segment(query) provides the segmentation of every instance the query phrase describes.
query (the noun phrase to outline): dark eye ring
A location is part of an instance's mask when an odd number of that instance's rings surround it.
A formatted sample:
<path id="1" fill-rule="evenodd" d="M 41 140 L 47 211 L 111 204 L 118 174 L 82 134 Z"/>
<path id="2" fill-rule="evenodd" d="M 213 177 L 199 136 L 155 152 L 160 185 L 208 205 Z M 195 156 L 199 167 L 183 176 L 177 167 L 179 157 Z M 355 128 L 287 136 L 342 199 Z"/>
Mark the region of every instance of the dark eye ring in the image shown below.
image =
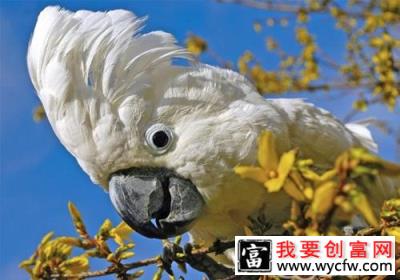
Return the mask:
<path id="1" fill-rule="evenodd" d="M 148 128 L 145 134 L 146 145 L 151 151 L 152 152 L 156 154 L 163 154 L 167 152 L 171 146 L 173 142 L 174 135 L 171 128 L 168 127 L 163 124 L 159 123 L 157 123 Z"/>

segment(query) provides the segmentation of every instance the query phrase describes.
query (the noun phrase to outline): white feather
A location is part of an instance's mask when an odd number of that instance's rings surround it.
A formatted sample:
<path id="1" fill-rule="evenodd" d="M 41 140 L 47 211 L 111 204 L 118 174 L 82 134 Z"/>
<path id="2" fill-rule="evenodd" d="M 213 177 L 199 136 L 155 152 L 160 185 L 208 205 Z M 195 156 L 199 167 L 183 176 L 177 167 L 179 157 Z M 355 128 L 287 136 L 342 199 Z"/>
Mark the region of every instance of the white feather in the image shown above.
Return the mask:
<path id="1" fill-rule="evenodd" d="M 362 146 L 371 151 L 377 153 L 378 151 L 378 146 L 374 140 L 371 133 L 368 128 L 367 129 L 368 124 L 353 123 L 349 123 L 345 125 L 359 140 L 360 141 Z"/>

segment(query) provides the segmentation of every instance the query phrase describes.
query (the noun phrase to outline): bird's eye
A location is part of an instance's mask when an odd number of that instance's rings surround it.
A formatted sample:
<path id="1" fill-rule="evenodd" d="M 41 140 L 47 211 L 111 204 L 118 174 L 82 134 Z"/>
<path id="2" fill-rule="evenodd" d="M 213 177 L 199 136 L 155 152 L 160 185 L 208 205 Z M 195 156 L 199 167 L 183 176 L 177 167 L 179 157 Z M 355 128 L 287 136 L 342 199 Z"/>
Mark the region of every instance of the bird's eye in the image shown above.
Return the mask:
<path id="1" fill-rule="evenodd" d="M 146 145 L 151 151 L 152 152 L 156 154 L 162 154 L 166 153 L 171 146 L 173 142 L 173 139 L 174 135 L 171 129 L 163 124 L 157 123 L 159 124 L 155 124 L 148 128 L 145 134 Z"/>

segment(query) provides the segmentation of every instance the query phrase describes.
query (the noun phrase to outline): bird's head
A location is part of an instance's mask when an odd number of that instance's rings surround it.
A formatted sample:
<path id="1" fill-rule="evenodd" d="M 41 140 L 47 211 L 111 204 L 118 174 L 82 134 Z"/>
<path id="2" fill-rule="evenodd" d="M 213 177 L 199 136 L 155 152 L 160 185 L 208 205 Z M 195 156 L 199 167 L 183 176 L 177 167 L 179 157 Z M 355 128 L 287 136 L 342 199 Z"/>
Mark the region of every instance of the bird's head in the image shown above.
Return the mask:
<path id="1" fill-rule="evenodd" d="M 185 232 L 209 207 L 208 202 L 216 196 L 222 183 L 234 175 L 232 169 L 238 161 L 249 161 L 254 152 L 257 133 L 254 129 L 254 115 L 263 114 L 251 100 L 259 98 L 250 84 L 241 76 L 232 72 L 202 65 L 177 66 L 173 64 L 173 58 L 182 58 L 190 63 L 191 57 L 185 50 L 175 45 L 175 39 L 169 34 L 162 32 L 153 32 L 142 35 L 137 34 L 143 20 L 126 11 L 95 12 L 85 11 L 71 12 L 55 7 L 50 7 L 41 12 L 28 50 L 28 65 L 31 78 L 55 133 L 63 144 L 74 156 L 93 181 L 108 190 L 113 204 L 121 216 L 133 229 L 146 236 L 156 238 L 164 238 Z"/>

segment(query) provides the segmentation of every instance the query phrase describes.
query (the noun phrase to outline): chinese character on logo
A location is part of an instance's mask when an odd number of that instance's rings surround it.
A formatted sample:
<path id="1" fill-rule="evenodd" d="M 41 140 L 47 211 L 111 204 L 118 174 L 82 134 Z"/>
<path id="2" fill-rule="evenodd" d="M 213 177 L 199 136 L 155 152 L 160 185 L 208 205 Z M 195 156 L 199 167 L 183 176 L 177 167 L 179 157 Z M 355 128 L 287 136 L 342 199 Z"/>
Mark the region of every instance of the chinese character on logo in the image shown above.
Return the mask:
<path id="1" fill-rule="evenodd" d="M 271 266 L 271 240 L 260 240 L 250 239 L 246 240 L 244 239 L 238 241 L 238 270 L 242 272 L 270 272 L 272 267 Z"/>
<path id="2" fill-rule="evenodd" d="M 387 258 L 391 258 L 392 256 L 392 245 L 390 241 L 374 241 L 374 258 L 378 257 L 379 256 L 386 256 Z"/>
<path id="3" fill-rule="evenodd" d="M 326 251 L 326 256 L 329 258 L 342 258 L 343 256 L 343 241 L 337 242 L 331 240 L 325 245 Z"/>
<path id="4" fill-rule="evenodd" d="M 353 258 L 366 258 L 367 256 L 366 246 L 369 243 L 360 241 L 356 241 L 354 242 L 350 242 L 349 244 L 351 247 L 350 256 Z"/>
<path id="5" fill-rule="evenodd" d="M 319 241 L 305 240 L 303 240 L 301 241 L 302 245 L 302 249 L 299 251 L 304 254 L 300 257 L 303 258 L 314 257 L 318 258 L 319 257 L 318 253 L 320 252 L 319 245 Z"/>
<path id="6" fill-rule="evenodd" d="M 260 251 L 267 251 L 267 248 L 265 247 L 257 247 L 253 242 L 252 244 L 251 242 L 250 247 L 242 249 L 242 256 L 245 256 L 246 254 L 246 250 L 248 250 L 248 259 L 246 259 L 247 264 L 249 268 L 260 268 L 262 260 L 259 256 L 260 255 Z"/>
<path id="7" fill-rule="evenodd" d="M 291 241 L 285 240 L 287 241 L 278 242 L 277 245 L 277 250 L 278 258 L 295 258 L 295 244 Z"/>

